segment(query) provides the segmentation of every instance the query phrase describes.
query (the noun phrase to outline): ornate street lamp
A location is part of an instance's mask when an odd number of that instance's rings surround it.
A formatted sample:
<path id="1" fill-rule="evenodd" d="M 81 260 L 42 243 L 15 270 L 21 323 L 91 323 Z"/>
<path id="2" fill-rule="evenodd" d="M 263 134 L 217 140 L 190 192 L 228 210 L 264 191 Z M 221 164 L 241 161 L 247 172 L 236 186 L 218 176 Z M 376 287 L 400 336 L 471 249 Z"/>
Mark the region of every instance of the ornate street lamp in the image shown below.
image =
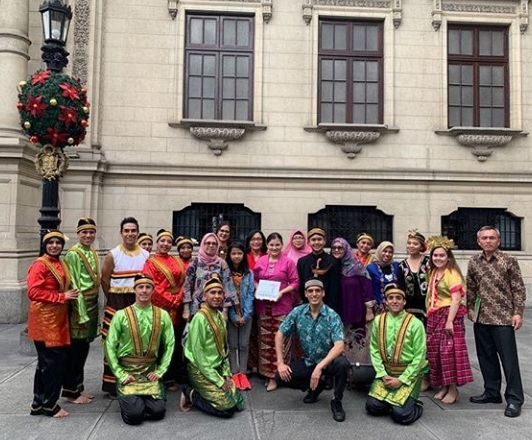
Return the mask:
<path id="1" fill-rule="evenodd" d="M 21 119 L 21 125 L 28 137 L 40 150 L 35 161 L 37 171 L 43 178 L 41 216 L 38 220 L 41 227 L 41 254 L 44 252 L 42 238 L 48 229 L 58 229 L 61 222 L 59 203 L 59 181 L 68 167 L 68 159 L 63 151 L 64 147 L 77 145 L 85 138 L 89 115 L 89 105 L 86 90 L 79 81 L 61 72 L 68 63 L 68 53 L 65 49 L 72 12 L 70 7 L 65 5 L 62 0 L 44 0 L 39 9 L 42 19 L 44 43 L 42 47 L 42 60 L 46 63 L 47 69 L 38 71 L 19 83 L 19 101 L 17 105 Z"/>
<path id="2" fill-rule="evenodd" d="M 68 64 L 68 53 L 65 48 L 68 37 L 69 28 L 72 17 L 71 7 L 66 5 L 60 0 L 45 0 L 41 5 L 39 9 L 41 15 L 43 30 L 43 38 L 44 44 L 41 49 L 42 51 L 42 59 L 46 64 L 48 69 L 57 72 L 61 72 L 64 67 Z"/>

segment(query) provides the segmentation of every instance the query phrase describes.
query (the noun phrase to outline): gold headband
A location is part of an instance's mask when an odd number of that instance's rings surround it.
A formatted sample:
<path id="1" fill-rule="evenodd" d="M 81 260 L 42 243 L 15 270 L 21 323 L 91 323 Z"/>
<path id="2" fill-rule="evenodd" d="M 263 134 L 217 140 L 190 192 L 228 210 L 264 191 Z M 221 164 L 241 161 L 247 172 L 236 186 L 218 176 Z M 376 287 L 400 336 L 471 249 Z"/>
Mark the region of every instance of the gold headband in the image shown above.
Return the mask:
<path id="1" fill-rule="evenodd" d="M 60 231 L 50 231 L 44 235 L 43 238 L 43 242 L 44 242 L 52 238 L 58 238 L 63 241 L 63 244 L 66 240 L 66 236 Z"/>
<path id="2" fill-rule="evenodd" d="M 173 243 L 174 240 L 173 235 L 168 231 L 163 231 L 159 233 L 156 238 L 156 241 L 159 241 L 162 237 L 166 236 L 170 238 Z"/>
<path id="3" fill-rule="evenodd" d="M 205 283 L 204 288 L 204 292 L 207 292 L 215 288 L 219 288 L 223 290 L 223 285 L 219 277 L 217 276 L 213 276 Z"/>
<path id="4" fill-rule="evenodd" d="M 179 249 L 179 247 L 185 244 L 189 244 L 192 248 L 194 245 L 192 239 L 185 237 L 179 236 L 181 237 L 177 237 L 175 241 L 176 244 L 178 249 Z"/>
<path id="5" fill-rule="evenodd" d="M 385 290 L 385 298 L 392 294 L 398 294 L 402 296 L 404 298 L 406 298 L 405 292 L 399 288 L 397 287 L 392 287 L 390 288 Z"/>
<path id="6" fill-rule="evenodd" d="M 139 244 L 145 240 L 150 240 L 153 244 L 153 238 L 151 234 L 147 234 L 140 236 L 139 237 L 136 242 L 138 246 Z"/>
<path id="7" fill-rule="evenodd" d="M 432 250 L 436 248 L 442 248 L 447 251 L 452 250 L 455 246 L 454 240 L 450 239 L 446 236 L 431 236 L 427 241 L 429 249 Z"/>
<path id="8" fill-rule="evenodd" d="M 361 240 L 365 239 L 369 240 L 373 245 L 374 241 L 374 240 L 369 234 L 365 233 L 362 233 L 357 236 L 356 244 L 357 243 L 361 241 Z"/>
<path id="9" fill-rule="evenodd" d="M 96 226 L 92 224 L 85 224 L 78 227 L 77 230 L 78 233 L 84 230 L 92 230 L 96 231 Z"/>
<path id="10" fill-rule="evenodd" d="M 319 235 L 325 238 L 326 238 L 326 235 L 324 230 L 320 228 L 313 228 L 308 232 L 307 236 L 309 240 L 313 235 Z"/>
<path id="11" fill-rule="evenodd" d="M 136 287 L 141 284 L 148 284 L 154 287 L 154 282 L 152 278 L 147 276 L 145 276 L 135 279 L 134 283 L 134 287 Z"/>

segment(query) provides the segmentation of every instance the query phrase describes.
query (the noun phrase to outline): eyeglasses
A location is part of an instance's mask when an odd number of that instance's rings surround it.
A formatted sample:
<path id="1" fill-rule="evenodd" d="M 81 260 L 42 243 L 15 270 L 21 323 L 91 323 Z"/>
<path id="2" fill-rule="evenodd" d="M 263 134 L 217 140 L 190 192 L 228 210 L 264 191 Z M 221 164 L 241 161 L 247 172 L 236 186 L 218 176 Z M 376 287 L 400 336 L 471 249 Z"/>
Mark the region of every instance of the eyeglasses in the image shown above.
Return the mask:
<path id="1" fill-rule="evenodd" d="M 206 242 L 205 245 L 208 246 L 217 246 L 217 243 L 215 242 Z"/>
<path id="2" fill-rule="evenodd" d="M 333 250 L 344 250 L 344 247 L 340 246 L 334 246 L 330 248 Z"/>

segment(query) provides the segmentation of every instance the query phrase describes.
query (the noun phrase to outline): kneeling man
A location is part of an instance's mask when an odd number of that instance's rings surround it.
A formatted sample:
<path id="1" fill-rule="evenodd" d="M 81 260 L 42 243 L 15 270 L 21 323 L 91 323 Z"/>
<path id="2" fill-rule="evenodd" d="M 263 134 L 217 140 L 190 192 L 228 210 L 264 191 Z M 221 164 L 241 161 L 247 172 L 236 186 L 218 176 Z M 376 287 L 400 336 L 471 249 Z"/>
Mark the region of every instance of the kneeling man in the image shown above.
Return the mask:
<path id="1" fill-rule="evenodd" d="M 209 414 L 224 418 L 231 418 L 236 411 L 241 411 L 244 406 L 244 398 L 233 382 L 232 375 L 228 359 L 227 334 L 226 323 L 220 310 L 224 301 L 224 288 L 221 280 L 217 275 L 213 275 L 205 284 L 201 308 L 194 316 L 188 327 L 188 334 L 185 346 L 185 356 L 188 361 L 187 368 L 190 387 L 185 386 L 182 391 L 180 406 L 182 411 L 186 412 L 193 406 Z"/>
<path id="2" fill-rule="evenodd" d="M 154 283 L 151 277 L 140 274 L 134 277 L 135 304 L 116 312 L 111 322 L 105 345 L 105 352 L 111 369 L 117 380 L 117 389 L 122 418 L 126 424 L 135 425 L 139 424 L 144 420 L 159 420 L 164 417 L 166 410 L 166 398 L 164 385 L 161 379 L 169 367 L 175 343 L 172 322 L 168 312 L 152 305 L 151 300 L 154 289 Z"/>
<path id="3" fill-rule="evenodd" d="M 390 414 L 393 421 L 403 425 L 409 425 L 421 417 L 423 410 L 422 404 L 417 399 L 419 394 L 422 378 L 422 372 L 426 365 L 426 340 L 424 327 L 420 320 L 404 310 L 406 302 L 404 292 L 393 283 L 386 286 L 385 293 L 385 302 L 388 310 L 375 318 L 373 325 L 370 350 L 372 363 L 376 372 L 376 377 L 370 389 L 366 404 L 366 410 L 370 415 L 377 416 Z"/>
<path id="4" fill-rule="evenodd" d="M 334 420 L 341 422 L 345 420 L 345 413 L 342 406 L 342 400 L 350 366 L 349 362 L 343 354 L 344 348 L 343 324 L 338 314 L 323 302 L 325 294 L 323 282 L 317 279 L 311 279 L 305 283 L 304 294 L 309 303 L 298 306 L 287 315 L 280 327 L 275 337 L 278 370 L 275 379 L 278 385 L 308 391 L 307 396 L 303 399 L 303 403 L 313 403 L 317 401 L 320 393 L 334 381 L 334 396 L 330 403 Z M 283 339 L 293 334 L 297 334 L 303 348 L 304 358 L 293 362 L 289 365 L 285 364 L 283 358 Z"/>

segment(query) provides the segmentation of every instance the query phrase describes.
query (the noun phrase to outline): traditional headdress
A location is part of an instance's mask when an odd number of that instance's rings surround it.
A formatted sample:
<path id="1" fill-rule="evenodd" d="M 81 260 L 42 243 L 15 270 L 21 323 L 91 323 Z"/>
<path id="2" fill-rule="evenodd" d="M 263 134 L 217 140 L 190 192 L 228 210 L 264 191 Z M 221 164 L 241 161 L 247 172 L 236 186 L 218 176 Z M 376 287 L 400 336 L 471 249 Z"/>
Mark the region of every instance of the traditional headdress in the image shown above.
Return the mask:
<path id="1" fill-rule="evenodd" d="M 357 234 L 356 243 L 358 243 L 362 240 L 365 239 L 369 240 L 372 244 L 373 247 L 374 241 L 374 240 L 372 236 L 365 232 L 364 232 Z"/>
<path id="2" fill-rule="evenodd" d="M 312 236 L 316 235 L 319 235 L 323 237 L 324 238 L 326 238 L 326 234 L 324 230 L 318 227 L 314 227 L 316 228 L 313 228 L 308 231 L 307 237 L 309 240 Z"/>
<path id="3" fill-rule="evenodd" d="M 144 284 L 148 284 L 154 287 L 154 281 L 152 277 L 148 275 L 141 273 L 136 275 L 135 274 L 134 283 L 134 287 L 136 287 L 139 285 Z"/>
<path id="4" fill-rule="evenodd" d="M 153 244 L 153 236 L 150 234 L 143 232 L 139 234 L 137 241 L 136 240 L 137 245 L 140 245 L 140 243 L 146 240 L 150 240 Z"/>
<path id="5" fill-rule="evenodd" d="M 220 278 L 217 274 L 213 274 L 210 279 L 206 282 L 203 289 L 205 293 L 215 288 L 219 288 L 223 290 L 223 284 Z"/>
<path id="6" fill-rule="evenodd" d="M 305 290 L 311 287 L 312 287 L 316 286 L 322 288 L 320 289 L 324 289 L 324 285 L 322 281 L 318 279 L 314 278 L 305 282 L 304 287 Z"/>
<path id="7" fill-rule="evenodd" d="M 425 236 L 420 233 L 415 229 L 411 230 L 409 230 L 408 233 L 407 237 L 410 239 L 415 239 L 419 241 L 422 245 L 422 252 L 425 252 L 427 249 L 427 245 Z"/>
<path id="8" fill-rule="evenodd" d="M 47 233 L 44 235 L 42 240 L 44 245 L 46 246 L 47 242 L 53 238 L 56 238 L 60 240 L 64 247 L 66 240 L 67 242 L 67 238 L 61 231 L 57 230 L 47 230 Z"/>
<path id="9" fill-rule="evenodd" d="M 385 298 L 390 295 L 393 294 L 399 294 L 404 298 L 406 298 L 405 292 L 401 289 L 395 283 L 391 283 L 386 286 L 384 290 L 384 294 Z"/>
<path id="10" fill-rule="evenodd" d="M 96 231 L 96 224 L 94 220 L 90 218 L 80 218 L 78 222 L 77 229 L 77 233 L 84 230 L 92 230 Z"/>
<path id="11" fill-rule="evenodd" d="M 188 244 L 192 247 L 194 246 L 194 242 L 193 239 L 184 236 L 180 236 L 176 238 L 175 243 L 177 247 L 178 251 L 180 247 L 186 244 Z"/>
<path id="12" fill-rule="evenodd" d="M 442 248 L 447 251 L 452 250 L 455 246 L 454 240 L 450 239 L 446 236 L 430 236 L 427 241 L 428 247 L 431 251 L 432 250 L 436 248 Z"/>
<path id="13" fill-rule="evenodd" d="M 160 229 L 157 233 L 156 238 L 157 243 L 162 237 L 166 237 L 165 236 L 170 238 L 172 243 L 173 243 L 174 239 L 173 234 L 169 231 L 164 229 Z"/>

